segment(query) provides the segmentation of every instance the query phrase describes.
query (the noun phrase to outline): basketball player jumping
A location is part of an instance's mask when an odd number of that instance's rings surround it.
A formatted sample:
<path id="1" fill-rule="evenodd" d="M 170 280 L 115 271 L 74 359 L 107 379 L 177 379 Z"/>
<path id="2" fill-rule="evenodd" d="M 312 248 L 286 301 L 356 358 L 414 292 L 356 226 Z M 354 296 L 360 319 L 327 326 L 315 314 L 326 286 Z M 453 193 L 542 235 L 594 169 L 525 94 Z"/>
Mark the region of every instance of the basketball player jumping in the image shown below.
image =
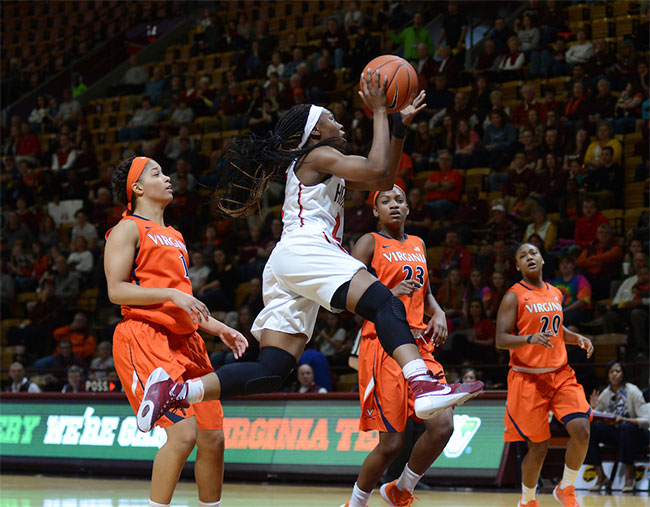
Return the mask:
<path id="1" fill-rule="evenodd" d="M 593 353 L 593 345 L 589 339 L 563 327 L 562 292 L 542 280 L 542 270 L 544 262 L 538 248 L 529 243 L 524 243 L 516 251 L 516 265 L 523 279 L 511 287 L 505 295 L 499 309 L 497 318 L 496 347 L 510 350 L 510 363 L 505 420 L 505 440 L 510 442 L 525 441 L 528 445 L 528 451 L 522 462 L 522 496 L 518 507 L 537 507 L 536 488 L 550 438 L 549 411 L 564 425 L 570 437 L 568 443 L 562 480 L 553 491 L 554 496 L 564 507 L 579 507 L 575 494 L 574 482 L 587 453 L 590 432 L 591 408 L 572 368 L 568 365 L 565 344 L 575 344 L 587 351 L 587 358 Z"/>
<path id="2" fill-rule="evenodd" d="M 147 383 L 151 390 L 144 395 L 149 408 L 142 407 L 138 415 L 139 428 L 146 431 L 163 412 L 161 408 L 183 403 L 278 390 L 295 365 L 312 334 L 320 305 L 331 311 L 349 310 L 374 323 L 379 340 L 387 353 L 397 361 L 415 397 L 414 410 L 419 417 L 425 419 L 448 407 L 463 403 L 480 392 L 482 384 L 441 384 L 431 373 L 422 358 L 410 330 L 403 303 L 367 270 L 365 265 L 347 253 L 341 245 L 343 226 L 343 210 L 346 188 L 369 190 L 391 190 L 401 156 L 405 132 L 415 115 L 424 108 L 424 92 L 397 116 L 392 142 L 389 135 L 385 91 L 387 80 L 377 72 L 374 81 L 369 70 L 362 80 L 361 98 L 374 115 L 372 144 L 368 157 L 347 156 L 342 153 L 346 143 L 343 130 L 330 111 L 315 105 L 296 105 L 285 114 L 269 137 L 233 139 L 225 156 L 228 163 L 220 186 L 224 191 L 219 200 L 219 208 L 228 215 L 238 217 L 254 213 L 271 179 L 286 174 L 282 237 L 269 258 L 263 273 L 263 294 L 265 306 L 254 322 L 252 332 L 261 341 L 258 362 L 231 364 L 195 381 L 176 385 L 162 369 L 154 370 Z"/>
<path id="3" fill-rule="evenodd" d="M 421 238 L 404 234 L 404 226 L 409 210 L 404 190 L 396 186 L 388 192 L 375 192 L 373 196 L 373 212 L 381 224 L 380 232 L 365 234 L 355 245 L 352 255 L 364 263 L 391 291 L 405 306 L 407 320 L 415 338 L 422 358 L 438 380 L 445 382 L 443 367 L 433 358 L 433 348 L 447 339 L 447 327 L 445 314 L 433 297 L 429 283 L 425 246 Z M 362 327 L 359 354 L 359 390 L 361 405 L 360 429 L 364 431 L 379 430 L 379 443 L 364 461 L 350 500 L 344 507 L 366 507 L 373 489 L 386 469 L 402 449 L 407 419 L 413 416 L 413 399 L 399 366 L 384 350 L 378 340 L 375 326 L 366 320 Z M 396 480 L 382 486 L 380 492 L 385 501 L 393 507 L 411 505 L 416 484 L 443 450 L 453 432 L 453 417 L 451 408 L 447 408 L 425 422 L 426 430 L 418 439 L 400 477 Z M 423 320 L 425 313 L 432 317 L 427 325 Z"/>

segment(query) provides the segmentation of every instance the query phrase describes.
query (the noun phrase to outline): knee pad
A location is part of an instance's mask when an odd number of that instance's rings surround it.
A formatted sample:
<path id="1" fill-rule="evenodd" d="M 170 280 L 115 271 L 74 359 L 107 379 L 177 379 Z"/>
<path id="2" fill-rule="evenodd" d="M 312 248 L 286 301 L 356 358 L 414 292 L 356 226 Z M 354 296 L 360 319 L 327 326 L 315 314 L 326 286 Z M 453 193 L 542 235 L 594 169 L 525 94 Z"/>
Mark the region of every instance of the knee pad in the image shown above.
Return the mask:
<path id="1" fill-rule="evenodd" d="M 385 351 L 390 355 L 399 346 L 410 343 L 415 344 L 407 319 L 405 308 L 402 302 L 390 292 L 388 288 L 377 280 L 366 291 L 359 300 L 355 309 L 356 313 L 365 319 L 374 322 L 378 337 Z"/>
<path id="2" fill-rule="evenodd" d="M 291 353 L 279 348 L 270 346 L 261 348 L 257 362 L 250 362 L 234 363 L 224 366 L 216 371 L 221 384 L 221 399 L 240 395 L 257 394 L 279 391 L 287 377 L 296 364 L 296 359 Z"/>

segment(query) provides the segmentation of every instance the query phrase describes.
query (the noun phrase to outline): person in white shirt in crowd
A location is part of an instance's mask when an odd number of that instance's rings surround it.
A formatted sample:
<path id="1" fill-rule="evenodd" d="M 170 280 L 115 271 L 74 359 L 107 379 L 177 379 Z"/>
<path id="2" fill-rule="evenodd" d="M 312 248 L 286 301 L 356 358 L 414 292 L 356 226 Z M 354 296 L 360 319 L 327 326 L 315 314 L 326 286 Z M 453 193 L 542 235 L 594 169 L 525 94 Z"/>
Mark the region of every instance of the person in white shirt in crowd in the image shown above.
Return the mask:
<path id="1" fill-rule="evenodd" d="M 137 54 L 132 54 L 129 59 L 129 62 L 131 66 L 124 75 L 121 81 L 121 89 L 126 93 L 141 93 L 145 86 L 147 79 L 147 72 L 145 68 L 139 65 Z"/>
<path id="2" fill-rule="evenodd" d="M 189 277 L 191 281 L 193 290 L 194 292 L 198 292 L 205 284 L 210 272 L 210 267 L 205 263 L 203 254 L 199 251 L 194 251 L 191 255 L 191 265 L 188 270 Z"/>
<path id="3" fill-rule="evenodd" d="M 565 55 L 566 62 L 571 65 L 579 63 L 583 64 L 587 62 L 590 57 L 594 55 L 594 51 L 592 42 L 588 41 L 584 30 L 578 30 L 576 34 L 577 43 L 571 46 L 567 51 Z"/>
<path id="4" fill-rule="evenodd" d="M 644 276 L 647 282 L 648 259 L 644 253 L 639 252 L 634 255 L 634 264 L 635 274 L 625 279 L 619 287 L 612 301 L 611 309 L 602 316 L 604 333 L 623 332 L 628 323 L 630 327 L 630 332 L 628 337 L 629 355 L 636 353 L 637 357 L 648 359 L 648 325 L 650 300 L 647 296 L 643 297 L 636 287 Z"/>
<path id="5" fill-rule="evenodd" d="M 71 230 L 71 239 L 74 240 L 78 237 L 83 237 L 86 241 L 89 248 L 93 248 L 98 238 L 97 230 L 95 226 L 87 221 L 87 214 L 82 210 L 78 210 L 75 214 L 75 224 Z"/>
<path id="6" fill-rule="evenodd" d="M 114 362 L 112 355 L 112 344 L 108 341 L 103 341 L 99 343 L 97 348 L 98 356 L 93 359 L 90 364 L 90 377 L 93 379 L 106 379 L 109 375 L 115 369 Z"/>
<path id="7" fill-rule="evenodd" d="M 68 135 L 62 134 L 60 137 L 60 144 L 58 150 L 52 155 L 51 168 L 53 171 L 66 170 L 74 167 L 77 156 L 77 152 L 72 144 Z"/>
<path id="8" fill-rule="evenodd" d="M 68 125 L 71 129 L 76 128 L 76 124 L 81 114 L 81 105 L 79 101 L 73 98 L 71 88 L 64 88 L 63 93 L 64 98 L 59 107 L 59 110 L 54 122 L 57 126 L 64 125 Z"/>
<path id="9" fill-rule="evenodd" d="M 78 273 L 81 275 L 89 275 L 94 267 L 94 259 L 92 254 L 88 249 L 86 240 L 83 236 L 79 236 L 73 240 L 74 250 L 69 255 L 66 262 Z"/>
<path id="10" fill-rule="evenodd" d="M 625 365 L 617 360 L 608 362 L 607 370 L 609 385 L 601 392 L 594 390 L 590 397 L 590 404 L 594 410 L 610 414 L 614 417 L 606 422 L 598 420 L 592 422 L 588 452 L 584 464 L 594 465 L 597 475 L 597 481 L 590 491 L 599 491 L 604 488 L 611 489 L 611 484 L 603 470 L 599 443 L 617 446 L 619 462 L 625 465 L 625 483 L 622 492 L 633 492 L 635 487 L 634 466 L 634 459 L 638 450 L 648 448 L 649 438 L 650 415 L 649 406 L 645 401 L 641 390 L 635 385 L 628 381 Z"/>
<path id="11" fill-rule="evenodd" d="M 303 393 L 328 393 L 327 389 L 316 384 L 314 378 L 314 372 L 312 367 L 308 364 L 303 364 L 297 368 L 297 376 L 299 387 L 296 392 Z"/>
<path id="12" fill-rule="evenodd" d="M 39 393 L 41 391 L 38 385 L 28 379 L 25 375 L 25 370 L 23 365 L 19 362 L 15 362 L 10 365 L 8 373 L 11 383 L 7 392 L 18 392 Z"/>

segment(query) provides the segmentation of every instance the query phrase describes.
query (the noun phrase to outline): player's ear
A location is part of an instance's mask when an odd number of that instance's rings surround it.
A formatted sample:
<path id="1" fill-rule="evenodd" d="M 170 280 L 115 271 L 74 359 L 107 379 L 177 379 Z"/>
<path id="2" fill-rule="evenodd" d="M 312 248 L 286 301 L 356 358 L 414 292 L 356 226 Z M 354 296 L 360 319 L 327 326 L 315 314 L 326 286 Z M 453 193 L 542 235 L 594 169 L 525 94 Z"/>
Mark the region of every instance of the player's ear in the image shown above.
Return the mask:
<path id="1" fill-rule="evenodd" d="M 373 216 L 376 218 L 380 217 L 379 216 L 378 211 L 376 207 L 377 206 L 373 206 L 372 208 Z"/>
<path id="2" fill-rule="evenodd" d="M 311 137 L 318 140 L 322 139 L 321 138 L 321 134 L 317 127 L 315 127 L 310 134 L 310 138 Z"/>

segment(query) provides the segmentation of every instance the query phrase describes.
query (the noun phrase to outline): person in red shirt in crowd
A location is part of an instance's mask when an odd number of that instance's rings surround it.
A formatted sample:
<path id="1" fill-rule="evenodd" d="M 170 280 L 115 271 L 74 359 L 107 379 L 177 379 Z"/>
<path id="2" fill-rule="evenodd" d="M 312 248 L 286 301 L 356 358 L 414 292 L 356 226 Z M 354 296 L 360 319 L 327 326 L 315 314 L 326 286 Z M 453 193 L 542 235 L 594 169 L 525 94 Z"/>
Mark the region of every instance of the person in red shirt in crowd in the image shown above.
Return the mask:
<path id="1" fill-rule="evenodd" d="M 344 211 L 345 235 L 346 236 L 345 243 L 351 240 L 356 241 L 359 237 L 368 232 L 374 232 L 377 227 L 377 220 L 373 214 L 372 208 L 368 203 L 366 199 L 366 192 L 358 190 L 352 192 L 351 205 L 346 207 Z"/>
<path id="2" fill-rule="evenodd" d="M 248 102 L 245 97 L 240 91 L 240 86 L 235 82 L 228 84 L 228 92 L 222 100 L 220 109 L 218 111 L 218 115 L 221 120 L 222 128 L 225 130 L 244 128 L 244 115 L 248 108 Z"/>
<path id="3" fill-rule="evenodd" d="M 610 285 L 613 280 L 617 279 L 620 273 L 621 265 L 623 254 L 621 247 L 617 244 L 609 223 L 603 223 L 598 226 L 596 234 L 596 239 L 589 244 L 582 252 L 575 264 L 584 270 L 586 276 L 592 286 L 592 295 L 595 300 L 604 299 L 608 298 L 610 293 Z"/>
<path id="4" fill-rule="evenodd" d="M 35 134 L 31 132 L 30 126 L 27 122 L 23 122 L 20 127 L 21 131 L 20 137 L 18 138 L 16 154 L 16 161 L 18 164 L 22 161 L 27 161 L 32 166 L 38 166 L 40 161 L 41 153 L 41 145 L 39 137 Z"/>
<path id="5" fill-rule="evenodd" d="M 554 87 L 550 86 L 544 86 L 544 102 L 539 105 L 541 116 L 542 122 L 546 123 L 549 111 L 553 111 L 555 114 L 555 120 L 558 116 L 558 112 L 561 110 L 562 104 L 556 100 L 556 91 Z M 546 125 L 546 127 L 554 128 L 558 128 L 557 123 L 550 122 L 552 123 Z"/>
<path id="6" fill-rule="evenodd" d="M 439 61 L 435 62 L 435 66 L 433 74 L 443 73 L 447 75 L 450 83 L 453 85 L 457 82 L 459 71 L 456 59 L 452 56 L 450 47 L 446 45 L 443 45 L 439 47 L 438 53 Z"/>
<path id="7" fill-rule="evenodd" d="M 519 182 L 531 182 L 535 180 L 535 171 L 527 164 L 525 155 L 521 150 L 515 154 L 508 173 L 506 181 L 503 188 L 503 196 L 516 196 L 516 187 Z"/>
<path id="8" fill-rule="evenodd" d="M 451 269 L 458 268 L 463 279 L 468 278 L 472 265 L 472 256 L 459 241 L 459 237 L 457 232 L 453 230 L 449 230 L 446 234 L 445 239 L 445 247 L 442 253 L 439 266 L 437 270 L 440 279 L 445 279 Z"/>
<path id="9" fill-rule="evenodd" d="M 485 273 L 488 280 L 491 280 L 493 272 L 498 272 L 503 274 L 506 280 L 506 285 L 510 285 L 519 279 L 515 262 L 509 254 L 508 242 L 502 239 L 494 240 L 492 247 L 492 254 L 488 261 Z"/>
<path id="10" fill-rule="evenodd" d="M 76 151 L 73 146 L 68 135 L 64 134 L 61 134 L 60 139 L 60 145 L 56 152 L 52 155 L 51 169 L 54 171 L 58 171 L 61 169 L 69 169 L 73 167 L 76 159 Z"/>
<path id="11" fill-rule="evenodd" d="M 586 248 L 589 244 L 597 239 L 597 229 L 602 224 L 609 224 L 609 220 L 598 210 L 595 199 L 591 197 L 587 197 L 583 200 L 582 207 L 583 216 L 577 220 L 574 232 L 574 236 L 575 244 L 582 249 Z"/>
<path id="12" fill-rule="evenodd" d="M 579 122 L 583 123 L 587 120 L 590 110 L 589 98 L 586 95 L 586 93 L 583 82 L 577 81 L 573 83 L 571 96 L 564 105 L 562 111 L 562 121 L 571 125 L 574 126 Z"/>
<path id="13" fill-rule="evenodd" d="M 455 207 L 459 200 L 462 190 L 463 182 L 461 173 L 452 168 L 452 157 L 449 151 L 444 151 L 439 154 L 439 171 L 434 171 L 428 178 L 425 183 L 425 189 L 427 192 L 425 205 L 431 209 L 433 219 L 438 220 L 447 218 L 453 214 Z"/>
<path id="14" fill-rule="evenodd" d="M 422 90 L 426 90 L 432 82 L 438 66 L 434 59 L 429 54 L 429 47 L 424 43 L 419 43 L 417 49 L 419 59 L 415 64 L 418 75 L 419 89 Z"/>
<path id="15" fill-rule="evenodd" d="M 520 90 L 523 101 L 517 105 L 513 110 L 511 116 L 511 123 L 517 127 L 526 126 L 528 121 L 528 112 L 532 109 L 540 110 L 540 105 L 535 102 L 535 90 L 533 86 L 529 84 L 524 84 Z"/>
<path id="16" fill-rule="evenodd" d="M 481 298 L 477 297 L 473 297 L 469 302 L 469 309 L 467 317 L 467 327 L 459 330 L 451 336 L 452 346 L 453 362 L 456 363 L 469 359 L 473 359 L 483 363 L 496 362 L 497 355 L 494 346 L 496 328 L 493 322 L 488 318 Z"/>

